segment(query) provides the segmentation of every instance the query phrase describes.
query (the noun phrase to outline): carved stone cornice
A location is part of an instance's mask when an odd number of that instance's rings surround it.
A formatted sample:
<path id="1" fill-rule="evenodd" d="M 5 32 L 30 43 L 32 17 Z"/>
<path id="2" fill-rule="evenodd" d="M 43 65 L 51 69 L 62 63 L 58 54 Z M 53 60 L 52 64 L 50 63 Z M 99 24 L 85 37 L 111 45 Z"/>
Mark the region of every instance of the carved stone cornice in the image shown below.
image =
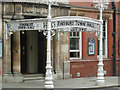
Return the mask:
<path id="1" fill-rule="evenodd" d="M 79 16 L 85 16 L 87 14 L 84 12 L 78 12 L 77 10 L 76 15 Z"/>
<path id="2" fill-rule="evenodd" d="M 78 8 L 80 7 L 73 8 L 73 7 L 69 10 L 73 11 L 77 11 L 88 12 L 92 12 L 99 13 L 99 10 L 94 8 Z M 113 10 L 105 10 L 104 13 L 113 13 Z"/>
<path id="3" fill-rule="evenodd" d="M 70 14 L 70 16 L 86 16 L 86 12 L 75 11 L 71 11 Z"/>
<path id="4" fill-rule="evenodd" d="M 103 14 L 103 20 L 113 19 L 112 18 L 112 14 Z M 99 19 L 100 17 L 99 13 L 98 15 L 97 13 L 96 18 Z"/>

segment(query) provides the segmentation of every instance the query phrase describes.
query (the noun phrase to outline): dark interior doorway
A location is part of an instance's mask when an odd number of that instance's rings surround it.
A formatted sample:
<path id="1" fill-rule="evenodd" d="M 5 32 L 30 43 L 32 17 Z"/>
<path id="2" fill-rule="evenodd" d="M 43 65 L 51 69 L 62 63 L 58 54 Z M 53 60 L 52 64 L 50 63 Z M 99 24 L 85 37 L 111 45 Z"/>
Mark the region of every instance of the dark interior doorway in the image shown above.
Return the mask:
<path id="1" fill-rule="evenodd" d="M 27 71 L 27 38 L 26 31 L 22 31 L 20 32 L 21 40 L 21 73 L 26 73 Z"/>
<path id="2" fill-rule="evenodd" d="M 39 32 L 41 33 L 38 33 L 38 51 L 39 49 L 38 54 L 38 67 L 39 65 L 38 69 L 38 73 L 43 74 L 45 74 L 46 58 L 47 52 L 46 53 L 47 43 L 46 37 L 42 34 L 44 33 Z"/>
<path id="3" fill-rule="evenodd" d="M 34 31 L 22 31 L 20 32 L 21 34 L 21 73 L 24 74 L 45 74 L 46 58 L 46 47 L 47 43 L 46 42 L 46 38 L 43 34 L 42 32 Z"/>
<path id="4" fill-rule="evenodd" d="M 11 34 L 11 73 L 13 73 L 13 34 Z"/>

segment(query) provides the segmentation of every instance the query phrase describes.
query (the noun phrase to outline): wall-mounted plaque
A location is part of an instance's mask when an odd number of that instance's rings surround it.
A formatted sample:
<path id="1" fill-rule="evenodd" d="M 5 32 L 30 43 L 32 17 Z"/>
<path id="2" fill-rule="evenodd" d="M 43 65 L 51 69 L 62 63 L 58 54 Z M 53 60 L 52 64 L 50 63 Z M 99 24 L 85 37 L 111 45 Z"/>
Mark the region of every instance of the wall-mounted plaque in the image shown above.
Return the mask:
<path id="1" fill-rule="evenodd" d="M 0 58 L 2 58 L 2 40 L 0 38 Z"/>
<path id="2" fill-rule="evenodd" d="M 95 42 L 94 38 L 89 38 L 88 41 L 88 55 L 94 55 L 95 53 Z"/>

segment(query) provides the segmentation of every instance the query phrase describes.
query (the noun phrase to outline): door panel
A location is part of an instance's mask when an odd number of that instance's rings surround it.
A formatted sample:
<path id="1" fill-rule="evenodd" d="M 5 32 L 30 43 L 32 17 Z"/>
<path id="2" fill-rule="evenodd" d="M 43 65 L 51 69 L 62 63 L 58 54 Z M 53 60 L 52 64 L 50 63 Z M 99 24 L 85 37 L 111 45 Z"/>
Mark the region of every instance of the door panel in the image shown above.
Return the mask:
<path id="1" fill-rule="evenodd" d="M 38 67 L 39 65 L 38 69 L 38 73 L 43 74 L 45 74 L 46 58 L 46 44 L 47 46 L 46 37 L 42 34 L 44 33 L 38 33 L 38 51 L 39 49 L 38 56 Z"/>
<path id="2" fill-rule="evenodd" d="M 27 31 L 27 72 L 30 73 L 38 73 L 38 63 L 37 65 L 38 61 L 38 32 L 36 31 Z"/>

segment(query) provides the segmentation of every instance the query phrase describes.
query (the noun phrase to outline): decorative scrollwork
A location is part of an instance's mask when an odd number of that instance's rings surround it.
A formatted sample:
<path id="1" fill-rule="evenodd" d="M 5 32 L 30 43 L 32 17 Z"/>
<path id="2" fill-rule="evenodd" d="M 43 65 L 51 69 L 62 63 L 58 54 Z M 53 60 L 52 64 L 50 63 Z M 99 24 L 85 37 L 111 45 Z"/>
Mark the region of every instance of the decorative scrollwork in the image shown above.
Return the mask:
<path id="1" fill-rule="evenodd" d="M 100 32 L 98 30 L 95 34 L 98 38 L 99 40 L 100 38 Z"/>
<path id="2" fill-rule="evenodd" d="M 54 36 L 55 35 L 55 31 L 53 30 L 51 30 L 51 36 Z"/>
<path id="3" fill-rule="evenodd" d="M 46 30 L 44 30 L 43 33 L 46 37 L 48 35 L 48 31 Z"/>
<path id="4" fill-rule="evenodd" d="M 48 34 L 48 30 L 44 30 L 43 33 L 46 37 Z M 55 31 L 53 30 L 51 30 L 51 36 L 54 36 L 55 35 Z"/>

